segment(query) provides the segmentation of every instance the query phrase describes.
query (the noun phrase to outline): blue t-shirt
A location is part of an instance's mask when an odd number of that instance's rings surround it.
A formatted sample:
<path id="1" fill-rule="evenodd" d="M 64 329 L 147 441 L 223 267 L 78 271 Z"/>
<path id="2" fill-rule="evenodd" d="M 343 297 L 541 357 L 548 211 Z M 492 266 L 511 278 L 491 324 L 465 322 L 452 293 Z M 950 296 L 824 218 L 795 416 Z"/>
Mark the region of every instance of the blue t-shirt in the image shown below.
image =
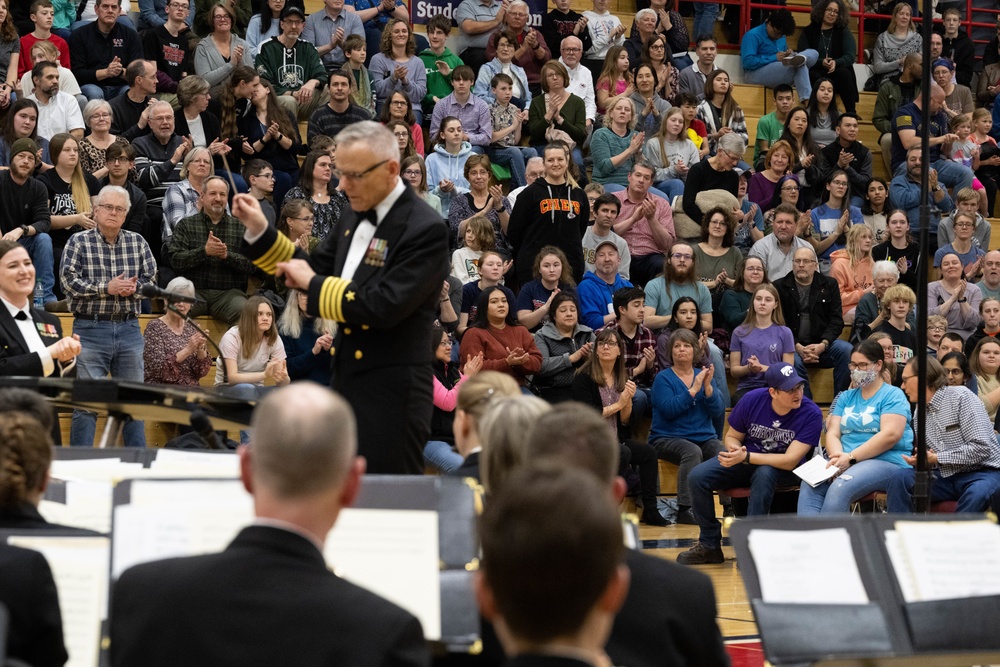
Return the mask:
<path id="1" fill-rule="evenodd" d="M 901 456 L 912 452 L 913 434 L 910 423 L 911 415 L 910 407 L 904 392 L 899 388 L 885 383 L 868 401 L 863 399 L 860 388 L 850 389 L 841 393 L 838 397 L 833 411 L 834 415 L 841 417 L 840 427 L 843 452 L 848 453 L 861 446 L 881 430 L 881 416 L 885 414 L 895 414 L 904 416 L 906 420 L 904 432 L 899 441 L 889 450 L 875 457 L 902 467 L 910 467 Z"/>
<path id="2" fill-rule="evenodd" d="M 477 310 L 477 302 L 483 290 L 479 286 L 479 280 L 464 284 L 462 292 L 462 301 L 461 312 L 468 313 L 470 325 L 475 318 Z M 516 315 L 516 300 L 515 296 L 511 290 L 505 286 L 499 285 L 500 289 L 506 294 L 508 301 L 508 305 L 512 312 Z"/>
<path id="3" fill-rule="evenodd" d="M 969 252 L 965 253 L 960 253 L 954 249 L 953 245 L 950 243 L 938 249 L 935 253 L 933 267 L 939 268 L 944 255 L 951 253 L 959 256 L 962 262 L 963 269 L 977 261 L 980 257 L 985 255 L 986 251 L 973 243 Z"/>
<path id="4" fill-rule="evenodd" d="M 516 308 L 517 311 L 527 310 L 528 311 L 534 311 L 543 306 L 547 302 L 553 291 L 546 288 L 542 283 L 540 279 L 535 279 L 523 285 L 520 290 L 517 297 Z M 559 287 L 560 291 L 575 295 L 576 291 L 575 286 L 560 282 Z M 531 329 L 532 332 L 536 331 L 551 319 L 550 314 L 543 318 L 535 328 Z"/>
<path id="5" fill-rule="evenodd" d="M 818 445 L 822 428 L 823 419 L 821 409 L 809 398 L 803 397 L 801 406 L 784 415 L 779 415 L 772 409 L 772 401 L 768 388 L 760 388 L 751 391 L 744 395 L 731 412 L 728 420 L 730 427 L 744 434 L 743 444 L 749 452 L 776 454 L 784 453 L 793 441 L 798 441 L 813 447 Z M 811 452 L 805 456 L 811 456 Z"/>
<path id="6" fill-rule="evenodd" d="M 831 235 L 836 228 L 844 212 L 840 209 L 833 209 L 825 203 L 811 210 L 811 216 L 815 233 L 820 240 L 824 240 Z M 863 217 L 859 208 L 849 205 L 849 217 L 851 225 L 863 224 Z M 844 244 L 834 241 L 818 258 L 828 260 L 832 252 L 845 248 Z M 846 237 L 846 229 L 843 235 Z"/>
<path id="7" fill-rule="evenodd" d="M 795 350 L 792 332 L 788 327 L 773 324 L 765 329 L 755 327 L 747 332 L 744 324 L 737 327 L 731 338 L 730 351 L 740 352 L 740 365 L 746 365 L 750 356 L 756 356 L 759 362 L 766 367 L 783 361 L 782 355 L 788 353 L 794 354 Z M 751 373 L 739 379 L 738 388 L 754 388 L 766 386 L 764 373 Z"/>
<path id="8" fill-rule="evenodd" d="M 667 293 L 664 276 L 660 276 L 648 282 L 644 290 L 645 294 L 645 306 L 654 308 L 656 316 L 667 316 L 671 315 L 674 303 L 680 298 L 686 296 L 694 299 L 702 315 L 712 313 L 712 302 L 710 293 L 704 284 L 696 281 L 678 285 L 673 282 L 670 286 L 670 293 Z"/>

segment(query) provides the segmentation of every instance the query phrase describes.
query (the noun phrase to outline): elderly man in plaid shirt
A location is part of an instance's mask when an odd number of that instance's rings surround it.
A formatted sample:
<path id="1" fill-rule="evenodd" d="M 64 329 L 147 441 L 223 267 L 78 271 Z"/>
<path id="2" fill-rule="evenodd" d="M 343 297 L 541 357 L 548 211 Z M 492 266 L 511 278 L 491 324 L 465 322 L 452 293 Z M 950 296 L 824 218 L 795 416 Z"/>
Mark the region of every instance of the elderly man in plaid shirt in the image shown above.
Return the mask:
<path id="1" fill-rule="evenodd" d="M 144 344 L 138 321 L 142 287 L 154 282 L 157 266 L 148 244 L 140 234 L 121 229 L 130 208 L 129 192 L 118 186 L 105 186 L 94 200 L 95 227 L 72 235 L 63 252 L 60 275 L 63 289 L 68 298 L 70 310 L 74 315 L 73 333 L 79 336 L 82 349 L 77 361 L 77 378 L 106 378 L 144 382 L 143 350 Z M 72 417 L 71 446 L 93 446 L 97 418 L 94 413 L 75 410 Z M 145 447 L 144 423 L 129 419 L 122 430 L 126 446 Z"/>
<path id="2" fill-rule="evenodd" d="M 616 320 L 608 324 L 606 328 L 615 328 L 621 333 L 625 343 L 625 352 L 624 359 L 628 378 L 635 382 L 637 390 L 633 398 L 633 407 L 632 414 L 639 417 L 647 415 L 649 409 L 651 386 L 657 372 L 655 353 L 656 338 L 652 331 L 643 325 L 645 297 L 643 290 L 637 287 L 620 288 L 613 294 L 612 303 Z"/>
<path id="3" fill-rule="evenodd" d="M 992 496 L 1000 490 L 1000 447 L 981 399 L 964 387 L 946 386 L 945 370 L 935 358 L 927 358 L 927 418 L 926 431 L 928 465 L 934 469 L 929 498 L 932 502 L 957 501 L 957 512 L 984 512 L 988 507 Z M 891 513 L 907 513 L 912 511 L 911 503 L 915 477 L 914 469 L 899 469 L 890 479 L 887 486 L 887 507 Z M 906 365 L 902 374 L 902 387 L 911 403 L 918 401 L 917 359 L 913 358 Z M 916 456 L 903 456 L 910 465 L 916 465 Z M 918 418 L 914 415 L 913 427 L 916 432 Z"/>

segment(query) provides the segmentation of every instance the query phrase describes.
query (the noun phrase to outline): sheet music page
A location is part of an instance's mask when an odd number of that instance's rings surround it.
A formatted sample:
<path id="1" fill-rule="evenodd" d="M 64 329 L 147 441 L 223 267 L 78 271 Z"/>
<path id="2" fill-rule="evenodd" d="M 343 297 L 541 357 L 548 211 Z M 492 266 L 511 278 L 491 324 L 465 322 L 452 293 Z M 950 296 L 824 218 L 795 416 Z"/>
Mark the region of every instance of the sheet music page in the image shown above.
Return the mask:
<path id="1" fill-rule="evenodd" d="M 869 601 L 852 548 L 851 537 L 845 528 L 794 531 L 754 529 L 749 532 L 748 544 L 758 575 L 763 600 L 770 603 L 821 604 L 865 604 Z"/>
<path id="2" fill-rule="evenodd" d="M 1000 526 L 988 520 L 976 521 L 957 521 L 929 522 L 897 521 L 895 526 L 905 560 L 908 564 L 916 594 L 915 600 L 924 601 L 1000 595 Z M 898 567 L 895 558 L 892 565 Z"/>
<path id="3" fill-rule="evenodd" d="M 887 530 L 885 534 L 885 542 L 887 551 L 894 570 L 905 602 L 914 602 L 920 599 L 913 573 L 898 532 L 894 530 Z"/>
<path id="4" fill-rule="evenodd" d="M 150 470 L 191 471 L 196 474 L 199 469 L 211 469 L 223 473 L 216 476 L 237 477 L 239 473 L 239 457 L 234 453 L 230 454 L 226 453 L 214 454 L 193 451 L 162 449 L 157 452 L 157 458 L 151 463 Z"/>
<path id="5" fill-rule="evenodd" d="M 108 482 L 128 477 L 130 473 L 135 474 L 143 470 L 142 463 L 123 462 L 119 459 L 88 459 L 86 460 L 53 460 L 50 469 L 50 477 L 67 480 L 102 481 Z"/>
<path id="6" fill-rule="evenodd" d="M 13 536 L 8 539 L 9 544 L 42 552 L 50 565 L 57 588 L 63 624 L 64 642 L 69 655 L 67 667 L 97 667 L 99 660 L 101 620 L 107 617 L 107 601 L 110 540 L 103 537 L 33 537 Z"/>
<path id="7" fill-rule="evenodd" d="M 420 620 L 426 638 L 432 640 L 441 639 L 440 566 L 438 535 L 438 515 L 435 511 L 348 509 L 342 511 L 326 542 L 324 554 L 328 564 L 338 575 L 395 603 L 414 614 Z"/>
<path id="8" fill-rule="evenodd" d="M 792 471 L 810 486 L 815 487 L 831 478 L 837 473 L 838 469 L 836 466 L 828 466 L 828 461 L 821 456 L 814 456 L 805 463 L 799 466 Z"/>
<path id="9" fill-rule="evenodd" d="M 86 481 L 72 480 L 66 482 L 66 504 L 44 500 L 39 503 L 39 511 L 46 520 L 53 523 L 93 530 L 103 533 L 110 533 L 111 527 L 112 493 L 113 485 L 106 481 Z"/>

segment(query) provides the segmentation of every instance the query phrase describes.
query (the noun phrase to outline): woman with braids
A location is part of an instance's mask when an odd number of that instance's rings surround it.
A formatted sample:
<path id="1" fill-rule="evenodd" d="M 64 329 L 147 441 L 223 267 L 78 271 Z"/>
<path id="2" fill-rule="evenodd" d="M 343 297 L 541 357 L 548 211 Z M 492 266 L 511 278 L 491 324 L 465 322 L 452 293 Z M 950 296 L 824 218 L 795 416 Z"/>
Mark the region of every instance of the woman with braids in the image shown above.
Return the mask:
<path id="1" fill-rule="evenodd" d="M 251 108 L 239 116 L 237 123 L 239 136 L 243 137 L 242 150 L 244 159 L 257 158 L 265 160 L 272 165 L 275 178 L 273 196 L 275 202 L 282 202 L 288 191 L 299 178 L 299 170 L 297 157 L 301 149 L 301 140 L 297 124 L 292 114 L 280 105 L 270 83 L 259 79 L 257 85 L 253 86 L 250 100 Z"/>
<path id="2" fill-rule="evenodd" d="M 60 527 L 49 524 L 36 509 L 48 482 L 48 473 L 52 458 L 52 440 L 48 430 L 34 418 L 23 412 L 2 412 L 0 416 L 0 529 L 43 529 Z"/>

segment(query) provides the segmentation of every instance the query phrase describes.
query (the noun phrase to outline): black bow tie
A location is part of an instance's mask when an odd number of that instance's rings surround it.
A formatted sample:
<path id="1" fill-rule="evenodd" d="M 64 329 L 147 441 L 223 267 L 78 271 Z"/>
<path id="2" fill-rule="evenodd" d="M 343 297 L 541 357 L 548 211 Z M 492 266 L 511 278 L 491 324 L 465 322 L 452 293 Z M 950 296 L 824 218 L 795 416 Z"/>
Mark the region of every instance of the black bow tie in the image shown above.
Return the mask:
<path id="1" fill-rule="evenodd" d="M 374 208 L 368 210 L 355 212 L 359 222 L 364 220 L 368 220 L 372 225 L 377 225 L 377 214 Z"/>
<path id="2" fill-rule="evenodd" d="M 32 318 L 24 311 L 19 311 L 14 318 L 20 321 L 30 321 Z"/>

